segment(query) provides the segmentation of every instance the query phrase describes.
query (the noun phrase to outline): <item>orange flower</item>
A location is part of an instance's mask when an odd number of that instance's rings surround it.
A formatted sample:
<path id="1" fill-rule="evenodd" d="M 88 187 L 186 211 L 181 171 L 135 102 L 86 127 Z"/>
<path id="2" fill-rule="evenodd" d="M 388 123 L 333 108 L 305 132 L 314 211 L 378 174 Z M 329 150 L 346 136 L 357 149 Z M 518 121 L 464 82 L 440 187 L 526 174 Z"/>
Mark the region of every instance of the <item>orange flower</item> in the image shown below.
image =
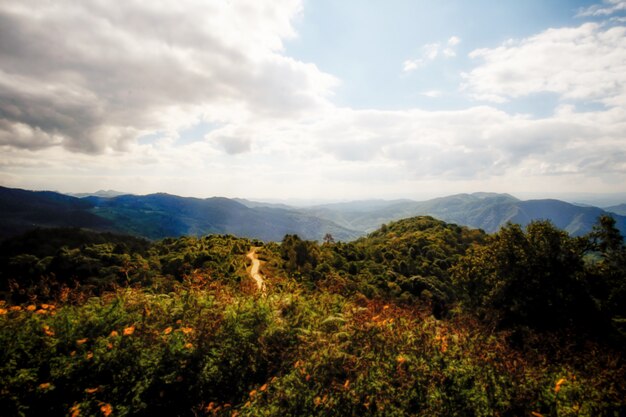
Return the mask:
<path id="1" fill-rule="evenodd" d="M 110 350 L 114 349 L 113 348 L 113 344 L 109 343 L 107 345 L 107 349 Z"/>
<path id="2" fill-rule="evenodd" d="M 185 334 L 189 334 L 193 332 L 193 328 L 189 327 L 185 327 L 181 328 L 181 331 Z"/>
<path id="3" fill-rule="evenodd" d="M 348 389 L 350 385 L 350 381 L 348 378 L 343 385 L 344 388 L 347 389 Z"/>
<path id="4" fill-rule="evenodd" d="M 70 408 L 71 416 L 72 417 L 79 417 L 80 415 L 80 406 L 79 404 L 75 404 Z"/>
<path id="5" fill-rule="evenodd" d="M 320 405 L 322 402 L 321 398 L 318 396 L 319 397 L 315 397 L 314 402 L 314 404 L 316 407 Z"/>
<path id="6" fill-rule="evenodd" d="M 39 386 L 39 388 L 43 390 L 47 390 L 50 389 L 51 385 L 51 383 L 47 382 L 45 383 L 41 383 Z"/>
<path id="7" fill-rule="evenodd" d="M 33 311 L 36 310 L 36 305 L 29 305 L 25 308 L 29 311 Z"/>
<path id="8" fill-rule="evenodd" d="M 35 314 L 43 315 L 47 314 L 47 311 L 42 309 L 38 309 L 40 310 L 35 311 Z"/>
<path id="9" fill-rule="evenodd" d="M 86 358 L 87 360 L 91 360 L 93 357 L 93 352 L 89 351 L 88 353 L 87 351 Z"/>
<path id="10" fill-rule="evenodd" d="M 51 306 L 48 304 L 47 304 L 43 303 L 45 304 L 41 304 L 41 308 L 43 309 L 47 309 Z"/>
<path id="11" fill-rule="evenodd" d="M 43 325 L 42 327 L 45 335 L 51 337 L 55 335 L 54 331 L 50 329 L 51 328 L 47 325 Z"/>
<path id="12" fill-rule="evenodd" d="M 172 327 L 167 327 L 163 332 L 165 335 L 169 335 L 172 331 Z"/>
<path id="13" fill-rule="evenodd" d="M 188 349 L 192 349 L 193 348 L 193 344 L 191 343 L 186 343 L 184 346 L 184 348 Z"/>
<path id="14" fill-rule="evenodd" d="M 561 387 L 562 384 L 566 382 L 566 379 L 564 378 L 560 378 L 555 385 L 555 386 L 554 390 L 556 394 L 557 393 L 560 391 Z"/>
<path id="15" fill-rule="evenodd" d="M 268 384 L 266 383 L 262 385 L 259 389 L 259 391 L 263 392 L 267 390 Z"/>
<path id="16" fill-rule="evenodd" d="M 385 305 L 383 308 L 383 310 L 385 310 L 389 308 L 389 305 Z"/>
<path id="17" fill-rule="evenodd" d="M 249 395 L 252 399 L 257 393 L 257 391 L 253 389 L 254 390 L 250 391 Z"/>
<path id="18" fill-rule="evenodd" d="M 80 345 L 85 344 L 88 340 L 88 338 L 82 338 L 84 339 L 80 339 L 76 340 L 76 344 L 80 346 Z"/>
<path id="19" fill-rule="evenodd" d="M 4 308 L 0 308 L 0 315 L 6 315 L 8 311 L 9 310 L 7 310 Z"/>
<path id="20" fill-rule="evenodd" d="M 85 389 L 85 392 L 89 394 L 92 394 L 98 391 L 100 389 L 96 387 L 97 388 L 89 388 Z"/>
<path id="21" fill-rule="evenodd" d="M 126 328 L 123 330 L 123 335 L 128 336 L 133 334 L 135 330 L 135 326 L 131 326 Z"/>
<path id="22" fill-rule="evenodd" d="M 399 355 L 396 360 L 400 365 L 406 362 L 406 358 L 405 358 L 401 355 Z"/>
<path id="23" fill-rule="evenodd" d="M 537 417 L 544 417 L 543 415 L 537 412 L 533 411 L 531 413 L 532 416 Z"/>
<path id="24" fill-rule="evenodd" d="M 119 335 L 119 334 L 116 330 L 112 330 L 109 336 L 110 337 L 118 337 Z"/>
<path id="25" fill-rule="evenodd" d="M 102 404 L 100 407 L 100 409 L 104 416 L 107 417 L 112 413 L 112 407 L 110 404 L 106 403 L 107 404 Z"/>
<path id="26" fill-rule="evenodd" d="M 21 311 L 22 307 L 20 306 L 12 306 L 8 309 L 11 311 Z"/>

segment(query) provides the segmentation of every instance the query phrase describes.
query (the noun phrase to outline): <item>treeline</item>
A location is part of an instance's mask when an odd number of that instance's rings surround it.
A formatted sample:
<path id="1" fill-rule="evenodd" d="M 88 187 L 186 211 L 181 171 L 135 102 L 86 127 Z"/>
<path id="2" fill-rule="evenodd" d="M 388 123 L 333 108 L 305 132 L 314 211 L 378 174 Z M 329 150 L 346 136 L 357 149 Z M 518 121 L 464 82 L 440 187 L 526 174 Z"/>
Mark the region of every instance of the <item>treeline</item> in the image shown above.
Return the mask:
<path id="1" fill-rule="evenodd" d="M 323 244 L 288 234 L 281 243 L 265 243 L 227 236 L 185 237 L 157 242 L 72 229 L 39 230 L 0 244 L 0 409 L 7 415 L 51 415 L 292 416 L 626 416 L 626 367 L 624 363 L 626 288 L 626 247 L 611 217 L 601 217 L 590 235 L 574 238 L 547 222 L 534 222 L 524 229 L 511 224 L 492 235 L 422 216 L 388 224 L 370 235 L 353 242 L 335 242 L 329 235 Z M 254 246 L 259 254 L 268 292 L 259 294 L 248 274 L 247 254 Z"/>

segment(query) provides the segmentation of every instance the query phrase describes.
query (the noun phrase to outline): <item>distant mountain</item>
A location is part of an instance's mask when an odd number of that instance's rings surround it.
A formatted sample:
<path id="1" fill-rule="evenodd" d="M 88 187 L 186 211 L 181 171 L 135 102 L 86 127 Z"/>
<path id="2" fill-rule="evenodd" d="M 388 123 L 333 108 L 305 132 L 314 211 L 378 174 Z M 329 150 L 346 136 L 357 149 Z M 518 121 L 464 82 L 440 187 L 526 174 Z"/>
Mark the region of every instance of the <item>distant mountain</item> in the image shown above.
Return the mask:
<path id="1" fill-rule="evenodd" d="M 77 227 L 107 231 L 116 230 L 112 222 L 91 212 L 92 204 L 88 201 L 50 191 L 30 191 L 0 187 L 0 238 L 16 235 L 38 227 Z"/>
<path id="2" fill-rule="evenodd" d="M 125 195 L 110 198 L 93 196 L 78 198 L 53 192 L 38 192 L 0 187 L 0 239 L 15 235 L 37 228 L 60 227 L 77 227 L 101 231 L 112 231 L 152 239 L 186 235 L 227 234 L 270 241 L 279 241 L 287 234 L 297 234 L 305 239 L 320 240 L 329 232 L 338 240 L 351 240 L 363 234 L 337 225 L 332 222 L 292 210 L 272 207 L 249 207 L 228 198 L 186 198 L 165 194 L 155 194 L 143 196 Z"/>
<path id="3" fill-rule="evenodd" d="M 387 205 L 381 208 L 367 211 L 353 211 L 337 210 L 330 206 L 308 209 L 306 213 L 330 220 L 347 228 L 370 232 L 387 222 L 420 215 L 429 215 L 444 221 L 481 229 L 491 233 L 496 231 L 509 221 L 524 226 L 533 220 L 546 219 L 573 235 L 579 235 L 589 232 L 599 216 L 608 212 L 596 207 L 583 207 L 557 200 L 534 200 L 522 201 L 508 194 L 482 193 L 473 194 L 459 194 L 421 202 L 407 201 Z M 626 217 L 615 215 L 618 227 L 622 233 L 626 232 Z"/>
<path id="4" fill-rule="evenodd" d="M 93 193 L 71 193 L 67 194 L 79 198 L 92 196 L 99 197 L 116 197 L 118 196 L 130 194 L 131 193 L 127 193 L 113 190 L 99 190 Z"/>
<path id="5" fill-rule="evenodd" d="M 617 205 L 604 208 L 604 210 L 613 213 L 623 216 L 626 216 L 626 204 L 619 204 L 621 205 Z"/>

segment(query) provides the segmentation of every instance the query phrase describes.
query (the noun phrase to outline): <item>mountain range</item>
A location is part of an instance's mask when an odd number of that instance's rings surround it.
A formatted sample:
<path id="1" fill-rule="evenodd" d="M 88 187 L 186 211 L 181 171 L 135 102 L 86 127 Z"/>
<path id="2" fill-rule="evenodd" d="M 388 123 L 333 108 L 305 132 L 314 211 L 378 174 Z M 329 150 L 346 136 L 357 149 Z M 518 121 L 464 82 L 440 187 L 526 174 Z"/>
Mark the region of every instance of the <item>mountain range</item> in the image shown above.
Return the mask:
<path id="1" fill-rule="evenodd" d="M 610 212 L 622 234 L 626 234 L 625 204 L 604 209 L 596 207 L 575 205 L 559 200 L 520 200 L 508 194 L 482 193 L 460 194 L 423 201 L 401 200 L 368 200 L 329 204 L 298 208 L 287 205 L 218 197 L 200 199 L 160 193 L 147 195 L 120 195 L 116 192 L 97 192 L 80 198 L 49 191 L 32 191 L 0 187 L 0 240 L 36 228 L 59 227 L 74 227 L 129 234 L 150 239 L 157 239 L 187 235 L 226 234 L 260 239 L 266 241 L 280 241 L 287 234 L 296 234 L 309 240 L 322 240 L 326 234 L 331 234 L 336 240 L 349 241 L 369 233 L 388 222 L 418 215 L 430 215 L 441 220 L 493 232 L 508 222 L 518 223 L 524 226 L 533 220 L 546 219 L 573 235 L 581 235 L 590 231 L 599 216 Z"/>

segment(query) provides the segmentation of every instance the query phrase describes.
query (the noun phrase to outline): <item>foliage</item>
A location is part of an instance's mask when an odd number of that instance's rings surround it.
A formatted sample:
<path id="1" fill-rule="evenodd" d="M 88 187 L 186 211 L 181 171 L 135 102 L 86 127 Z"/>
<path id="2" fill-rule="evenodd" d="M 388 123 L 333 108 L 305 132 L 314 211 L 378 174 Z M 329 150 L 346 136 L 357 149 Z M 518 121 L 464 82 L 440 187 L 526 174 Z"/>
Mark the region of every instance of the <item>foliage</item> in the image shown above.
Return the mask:
<path id="1" fill-rule="evenodd" d="M 395 222 L 354 243 L 312 242 L 290 235 L 278 245 L 227 236 L 185 237 L 150 243 L 80 232 L 48 245 L 29 236 L 32 248 L 15 240 L 0 261 L 5 300 L 0 302 L 0 409 L 3 415 L 140 416 L 159 415 L 182 416 L 606 416 L 626 415 L 626 369 L 620 349 L 600 338 L 590 338 L 585 313 L 607 322 L 621 317 L 624 243 L 606 220 L 587 238 L 573 238 L 545 222 L 532 223 L 524 230 L 511 224 L 493 236 L 424 217 Z M 255 246 L 268 289 L 259 293 L 247 273 L 247 252 Z M 527 341 L 523 346 L 510 343 L 521 333 Z M 573 338 L 563 331 L 569 325 Z"/>

